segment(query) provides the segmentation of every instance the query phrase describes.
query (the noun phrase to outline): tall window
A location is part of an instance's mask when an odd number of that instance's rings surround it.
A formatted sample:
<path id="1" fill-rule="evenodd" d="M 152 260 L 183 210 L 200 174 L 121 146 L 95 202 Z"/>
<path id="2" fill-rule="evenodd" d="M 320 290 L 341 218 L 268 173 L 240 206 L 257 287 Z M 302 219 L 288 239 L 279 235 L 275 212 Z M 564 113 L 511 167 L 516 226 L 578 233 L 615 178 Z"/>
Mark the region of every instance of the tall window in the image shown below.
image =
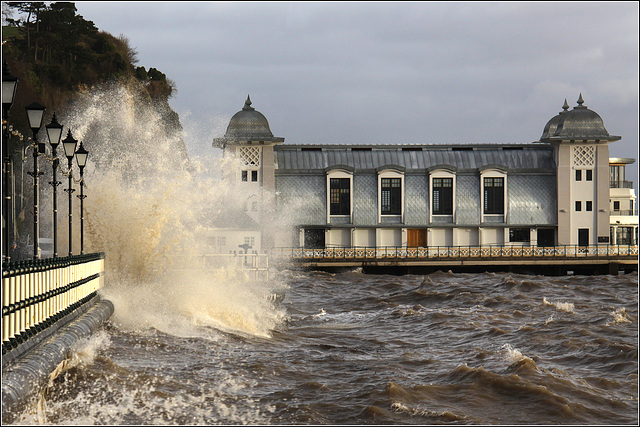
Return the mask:
<path id="1" fill-rule="evenodd" d="M 433 214 L 440 215 L 451 215 L 453 212 L 453 178 L 433 178 L 433 205 L 432 203 Z"/>
<path id="2" fill-rule="evenodd" d="M 330 178 L 330 215 L 350 215 L 350 178 Z"/>
<path id="3" fill-rule="evenodd" d="M 401 215 L 401 193 L 402 191 L 400 178 L 381 178 L 381 214 L 386 215 Z"/>
<path id="4" fill-rule="evenodd" d="M 504 214 L 504 178 L 492 177 L 484 177 L 484 214 Z"/>

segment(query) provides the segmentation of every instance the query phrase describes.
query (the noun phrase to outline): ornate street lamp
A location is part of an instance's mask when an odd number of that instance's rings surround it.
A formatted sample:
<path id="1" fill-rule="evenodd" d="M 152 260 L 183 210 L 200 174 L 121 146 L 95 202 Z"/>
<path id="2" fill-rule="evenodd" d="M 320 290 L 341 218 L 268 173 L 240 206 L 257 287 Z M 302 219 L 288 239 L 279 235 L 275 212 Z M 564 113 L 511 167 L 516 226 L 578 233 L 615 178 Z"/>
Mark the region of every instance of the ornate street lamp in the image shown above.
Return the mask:
<path id="1" fill-rule="evenodd" d="M 44 153 L 45 144 L 37 142 L 37 134 L 42 125 L 43 118 L 46 107 L 36 102 L 33 102 L 26 107 L 29 124 L 33 134 L 33 140 L 36 145 L 33 152 L 34 165 L 34 169 L 33 173 L 28 173 L 34 178 L 34 209 L 33 213 L 34 219 L 34 241 L 33 246 L 34 252 L 33 259 L 39 259 L 39 225 L 38 220 L 39 176 L 43 173 L 38 171 L 38 157 L 40 153 Z"/>
<path id="2" fill-rule="evenodd" d="M 84 228 L 83 201 L 86 197 L 83 192 L 84 183 L 83 172 L 85 166 L 87 161 L 88 155 L 88 151 L 83 147 L 83 143 L 80 141 L 80 145 L 76 153 L 76 158 L 80 171 L 80 195 L 76 197 L 80 198 L 80 244 L 81 242 L 80 250 L 80 254 L 84 254 Z"/>
<path id="3" fill-rule="evenodd" d="M 3 62 L 2 81 L 3 122 L 3 140 L 2 142 L 3 154 L 4 200 L 3 212 L 5 229 L 3 235 L 4 239 L 3 244 L 3 253 L 6 261 L 10 262 L 10 248 L 13 224 L 12 217 L 11 203 L 12 199 L 11 188 L 11 158 L 8 146 L 9 140 L 9 128 L 8 121 L 10 110 L 14 100 L 17 87 L 18 79 L 11 74 L 6 61 Z"/>
<path id="4" fill-rule="evenodd" d="M 66 138 L 62 141 L 65 153 L 68 160 L 68 189 L 63 190 L 68 193 L 69 201 L 69 256 L 73 255 L 72 254 L 72 193 L 75 191 L 72 187 L 72 162 L 76 147 L 77 141 L 73 138 L 70 130 L 68 130 L 68 134 Z"/>
<path id="5" fill-rule="evenodd" d="M 61 184 L 61 181 L 57 181 L 57 169 L 59 164 L 59 160 L 56 155 L 56 150 L 60 142 L 63 128 L 57 121 L 55 113 L 54 113 L 50 124 L 46 125 L 46 129 L 48 137 L 52 150 L 53 163 L 52 170 L 52 181 L 48 183 L 53 186 L 53 256 L 55 259 L 58 255 L 57 247 L 57 186 Z"/>
<path id="6" fill-rule="evenodd" d="M 3 118 L 8 119 L 9 110 L 12 105 L 14 100 L 18 82 L 18 78 L 12 75 L 10 71 L 6 61 L 3 62 L 2 81 L 3 83 L 2 88 Z"/>

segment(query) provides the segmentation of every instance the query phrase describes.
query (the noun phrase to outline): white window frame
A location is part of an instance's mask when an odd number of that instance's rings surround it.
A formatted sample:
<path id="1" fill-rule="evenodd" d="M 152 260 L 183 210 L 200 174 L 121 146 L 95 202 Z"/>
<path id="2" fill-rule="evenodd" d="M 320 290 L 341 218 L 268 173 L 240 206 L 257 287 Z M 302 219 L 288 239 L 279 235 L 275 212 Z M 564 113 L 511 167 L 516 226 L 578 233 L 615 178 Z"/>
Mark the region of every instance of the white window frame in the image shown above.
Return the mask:
<path id="1" fill-rule="evenodd" d="M 507 223 L 507 218 L 508 212 L 507 208 L 508 204 L 508 194 L 507 190 L 508 182 L 508 176 L 506 172 L 498 169 L 487 169 L 480 172 L 480 203 L 481 223 L 485 223 L 485 217 L 503 217 L 503 222 Z M 503 214 L 485 214 L 484 191 L 484 178 L 503 178 L 504 187 L 503 188 L 504 193 L 503 196 Z"/>
<path id="2" fill-rule="evenodd" d="M 453 221 L 455 224 L 456 206 L 456 175 L 454 172 L 444 169 L 437 169 L 430 173 L 429 178 L 429 222 L 432 222 L 434 216 L 438 217 L 442 217 L 453 216 Z M 452 178 L 452 214 L 433 214 L 433 178 Z"/>
<path id="3" fill-rule="evenodd" d="M 377 205 L 378 223 L 382 223 L 382 217 L 400 217 L 400 222 L 404 224 L 405 198 L 405 179 L 404 173 L 394 169 L 383 169 L 378 172 L 378 180 Z M 391 215 L 387 214 L 382 215 L 382 189 L 381 182 L 383 178 L 400 178 L 401 182 L 401 211 L 400 215 L 394 214 Z"/>
<path id="4" fill-rule="evenodd" d="M 353 173 L 349 171 L 340 169 L 335 169 L 327 172 L 326 181 L 326 211 L 327 223 L 330 223 L 331 218 L 349 218 L 350 223 L 353 216 Z M 346 178 L 350 180 L 349 192 L 350 200 L 350 211 L 348 215 L 330 215 L 331 209 L 331 199 L 330 182 L 332 178 Z"/>

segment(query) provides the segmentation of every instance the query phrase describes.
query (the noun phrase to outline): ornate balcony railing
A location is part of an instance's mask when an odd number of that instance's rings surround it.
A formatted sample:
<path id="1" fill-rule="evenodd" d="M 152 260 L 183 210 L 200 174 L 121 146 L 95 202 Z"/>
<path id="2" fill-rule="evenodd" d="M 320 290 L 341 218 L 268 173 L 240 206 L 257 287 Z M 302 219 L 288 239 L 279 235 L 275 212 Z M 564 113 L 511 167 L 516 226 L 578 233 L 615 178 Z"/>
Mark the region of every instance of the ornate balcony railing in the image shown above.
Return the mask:
<path id="1" fill-rule="evenodd" d="M 628 209 L 630 210 L 612 210 L 610 215 L 613 216 L 638 216 L 638 210 L 632 210 Z"/>
<path id="2" fill-rule="evenodd" d="M 582 246 L 574 245 L 572 246 L 556 246 L 550 247 L 528 246 L 442 246 L 420 247 L 333 247 L 317 249 L 303 248 L 274 248 L 271 252 L 272 257 L 276 259 L 288 259 L 308 261 L 313 260 L 375 260 L 386 259 L 409 260 L 432 260 L 497 259 L 528 258 L 542 259 L 559 258 L 596 258 L 619 257 L 638 257 L 638 245 L 610 245 Z"/>
<path id="3" fill-rule="evenodd" d="M 633 189 L 635 184 L 631 181 L 610 181 L 610 188 L 616 188 Z"/>
<path id="4" fill-rule="evenodd" d="M 46 330 L 96 296 L 97 290 L 103 285 L 104 253 L 97 253 L 66 257 L 3 263 L 2 299 L 3 305 L 2 330 L 2 354 L 17 348 L 42 332 Z"/>

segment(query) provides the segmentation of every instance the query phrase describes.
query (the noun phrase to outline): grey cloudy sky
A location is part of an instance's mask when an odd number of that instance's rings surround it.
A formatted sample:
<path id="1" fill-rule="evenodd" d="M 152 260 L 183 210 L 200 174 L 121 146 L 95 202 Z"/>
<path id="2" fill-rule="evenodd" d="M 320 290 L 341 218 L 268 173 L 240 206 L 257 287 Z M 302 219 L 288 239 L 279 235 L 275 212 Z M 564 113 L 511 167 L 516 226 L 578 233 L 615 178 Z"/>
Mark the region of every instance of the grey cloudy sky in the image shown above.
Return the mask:
<path id="1" fill-rule="evenodd" d="M 211 151 L 211 138 L 224 135 L 229 118 L 242 107 L 248 93 L 254 106 L 268 118 L 273 133 L 291 143 L 526 143 L 539 139 L 547 121 L 561 110 L 565 97 L 573 108 L 581 92 L 588 107 L 600 114 L 609 133 L 622 136 L 622 140 L 611 145 L 611 157 L 638 157 L 638 2 L 501 3 L 449 2 L 275 2 L 76 2 L 77 12 L 103 30 L 117 36 L 123 33 L 138 52 L 139 65 L 158 68 L 177 84 L 178 94 L 169 101 L 185 127 L 185 138 L 191 155 Z"/>

